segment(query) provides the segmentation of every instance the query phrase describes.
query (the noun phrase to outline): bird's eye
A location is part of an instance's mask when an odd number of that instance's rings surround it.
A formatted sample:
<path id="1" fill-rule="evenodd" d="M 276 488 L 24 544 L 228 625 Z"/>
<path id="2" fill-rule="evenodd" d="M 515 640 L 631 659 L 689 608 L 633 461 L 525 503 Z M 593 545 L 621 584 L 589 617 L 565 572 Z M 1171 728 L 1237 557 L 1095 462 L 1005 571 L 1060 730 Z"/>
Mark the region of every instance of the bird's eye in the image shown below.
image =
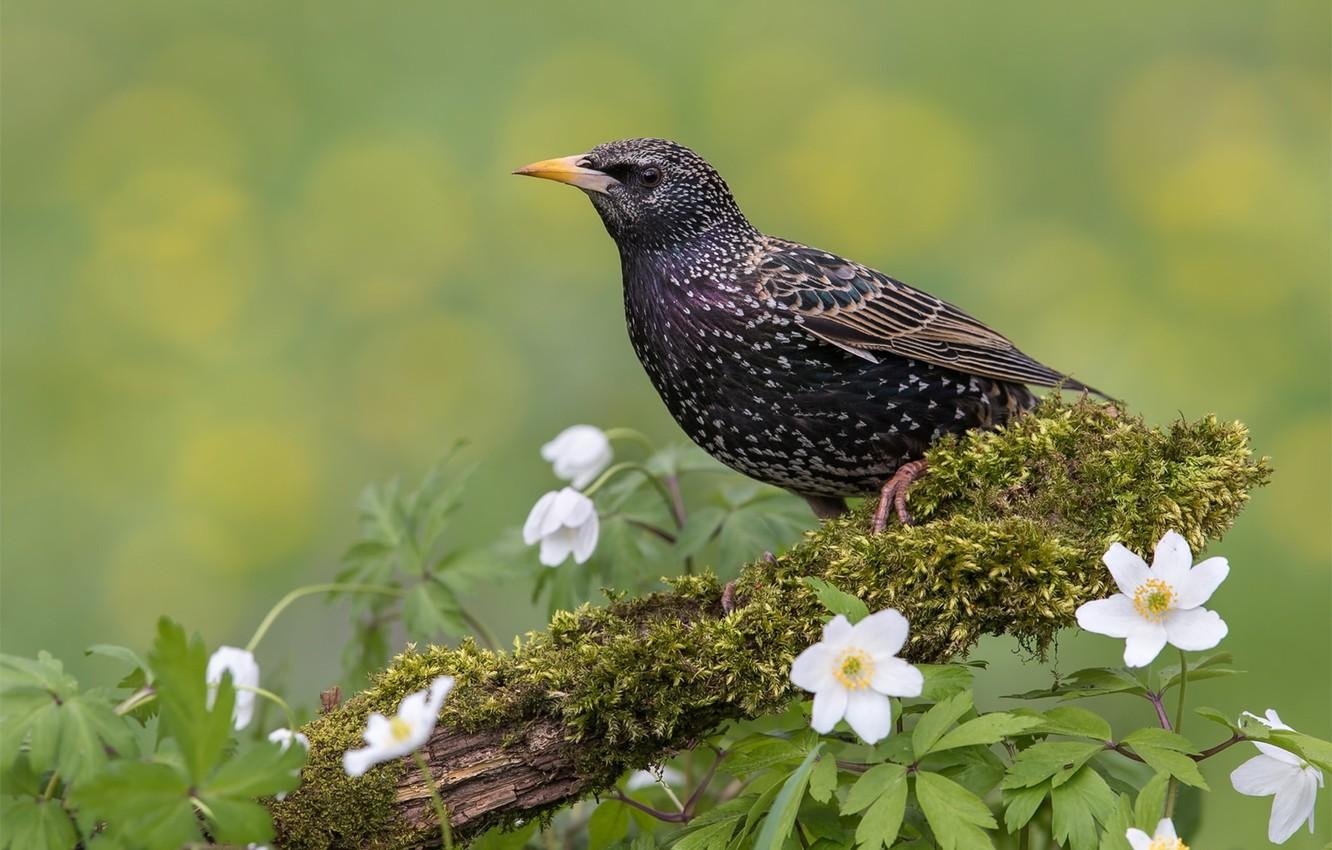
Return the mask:
<path id="1" fill-rule="evenodd" d="M 660 183 L 662 175 L 660 170 L 653 166 L 646 166 L 641 173 L 641 180 L 644 186 L 651 189 Z"/>

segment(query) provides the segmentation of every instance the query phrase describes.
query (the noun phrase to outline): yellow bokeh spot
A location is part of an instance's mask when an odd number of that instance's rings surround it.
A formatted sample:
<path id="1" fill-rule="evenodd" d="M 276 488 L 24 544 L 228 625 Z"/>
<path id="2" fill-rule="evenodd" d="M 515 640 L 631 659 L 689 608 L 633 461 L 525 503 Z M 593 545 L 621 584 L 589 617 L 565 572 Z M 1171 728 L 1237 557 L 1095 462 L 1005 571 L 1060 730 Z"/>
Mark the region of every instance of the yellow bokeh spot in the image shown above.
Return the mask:
<path id="1" fill-rule="evenodd" d="M 264 567 L 263 561 L 288 554 L 305 544 L 315 519 L 318 477 L 313 434 L 297 426 L 245 421 L 205 425 L 190 434 L 178 457 L 175 474 L 176 495 L 184 508 L 215 519 L 245 544 L 247 562 L 232 566 L 245 571 Z"/>
<path id="2" fill-rule="evenodd" d="M 856 91 L 831 96 L 814 107 L 791 116 L 798 121 L 790 146 L 771 157 L 758 184 L 759 203 L 754 208 L 768 208 L 812 234 L 787 234 L 859 258 L 921 249 L 946 237 L 972 202 L 979 170 L 978 154 L 965 127 L 953 116 L 931 102 L 903 94 Z"/>
<path id="3" fill-rule="evenodd" d="M 178 169 L 217 175 L 238 175 L 246 155 L 234 129 L 207 100 L 190 92 L 168 87 L 131 88 L 106 100 L 72 134 L 73 142 L 66 166 L 66 180 L 70 190 L 84 203 L 118 191 L 126 175 L 155 171 L 164 172 Z"/>
<path id="4" fill-rule="evenodd" d="M 96 559 L 97 571 L 77 571 L 78 575 L 94 576 L 99 587 L 92 593 L 119 634 L 140 635 L 153 618 L 165 614 L 189 624 L 190 628 L 211 634 L 235 634 L 239 618 L 253 616 L 241 608 L 250 602 L 242 596 L 243 586 L 228 578 L 244 561 L 244 544 L 207 517 L 183 517 L 177 513 L 131 530 L 112 544 L 110 552 Z"/>
<path id="5" fill-rule="evenodd" d="M 93 218 L 92 250 L 82 270 L 82 284 L 120 322 L 181 344 L 204 341 L 230 326 L 236 319 L 256 270 L 256 246 L 251 228 L 252 204 L 240 188 L 220 177 L 202 172 L 147 170 L 126 178 L 123 185 L 97 208 Z"/>
<path id="6" fill-rule="evenodd" d="M 528 376 L 522 363 L 495 327 L 460 317 L 433 315 L 385 326 L 363 346 L 355 365 L 355 395 L 352 403 L 358 430 L 363 436 L 390 449 L 424 458 L 432 457 L 455 439 L 466 438 L 483 448 L 503 442 L 527 416 Z"/>
<path id="7" fill-rule="evenodd" d="M 288 233 L 293 270 L 299 281 L 350 314 L 417 303 L 448 279 L 451 265 L 470 238 L 469 202 L 443 152 L 433 140 L 405 138 L 343 144 L 321 157 L 308 178 L 299 208 L 289 222 Z"/>

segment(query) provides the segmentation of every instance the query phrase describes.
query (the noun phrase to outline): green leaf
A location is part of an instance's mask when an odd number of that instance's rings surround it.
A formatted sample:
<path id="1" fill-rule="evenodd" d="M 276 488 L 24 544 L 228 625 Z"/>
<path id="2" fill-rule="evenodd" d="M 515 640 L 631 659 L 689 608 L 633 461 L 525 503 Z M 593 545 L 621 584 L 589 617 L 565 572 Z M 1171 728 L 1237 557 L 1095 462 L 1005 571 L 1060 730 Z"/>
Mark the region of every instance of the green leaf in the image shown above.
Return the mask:
<path id="1" fill-rule="evenodd" d="M 1033 786 L 1050 779 L 1052 787 L 1056 787 L 1066 781 L 1090 759 L 1105 748 L 1102 744 L 1089 742 L 1059 741 L 1039 743 L 1019 752 L 1000 786 L 1006 790 Z"/>
<path id="2" fill-rule="evenodd" d="M 137 652 L 127 647 L 110 644 L 94 644 L 85 649 L 85 655 L 89 656 L 96 655 L 120 661 L 130 666 L 131 671 L 140 670 L 145 673 L 143 684 L 151 684 L 152 680 L 151 672 L 147 664 Z"/>
<path id="3" fill-rule="evenodd" d="M 596 807 L 587 824 L 588 850 L 602 850 L 627 835 L 631 820 L 628 806 L 616 800 L 607 800 Z"/>
<path id="4" fill-rule="evenodd" d="M 1134 825 L 1132 806 L 1129 796 L 1121 793 L 1118 797 L 1115 809 L 1111 812 L 1110 816 L 1104 823 L 1099 850 L 1123 850 L 1124 844 L 1124 837 L 1128 829 Z"/>
<path id="5" fill-rule="evenodd" d="M 924 680 L 921 699 L 930 702 L 938 702 L 956 695 L 972 686 L 974 675 L 970 668 L 957 664 L 917 664 L 917 668 L 922 673 Z"/>
<path id="6" fill-rule="evenodd" d="M 816 759 L 823 746 L 821 741 L 810 752 L 782 786 L 768 815 L 765 819 L 755 844 L 756 850 L 779 850 L 786 839 L 790 835 Z"/>
<path id="7" fill-rule="evenodd" d="M 271 816 L 266 808 L 254 800 L 215 796 L 200 798 L 209 812 L 207 819 L 210 833 L 220 842 L 232 845 L 244 846 L 248 844 L 267 844 L 273 837 Z"/>
<path id="8" fill-rule="evenodd" d="M 1190 682 L 1233 675 L 1245 672 L 1229 666 L 1233 660 L 1230 653 L 1225 651 L 1212 654 L 1188 664 L 1188 678 Z M 1180 683 L 1181 665 L 1171 665 L 1161 669 L 1157 675 L 1161 685 L 1158 691 L 1163 694 Z"/>
<path id="9" fill-rule="evenodd" d="M 1004 796 L 1006 809 L 1004 816 L 1005 828 L 1011 834 L 1022 828 L 1029 822 L 1051 791 L 1050 783 L 1046 781 L 1029 787 L 1006 790 Z"/>
<path id="10" fill-rule="evenodd" d="M 795 763 L 805 755 L 805 750 L 792 740 L 764 735 L 755 735 L 737 742 L 729 751 L 723 766 L 726 773 L 733 776 L 743 776 L 771 766 L 787 763 Z"/>
<path id="11" fill-rule="evenodd" d="M 986 714 L 967 721 L 945 734 L 928 752 L 939 752 L 956 748 L 982 744 L 987 745 L 996 743 L 1007 737 L 1025 732 L 1043 725 L 1043 719 L 999 712 Z M 924 754 L 917 750 L 917 758 Z"/>
<path id="12" fill-rule="evenodd" d="M 229 740 L 235 693 L 228 676 L 224 676 L 211 712 L 207 707 L 207 687 L 205 681 L 207 654 L 203 641 L 197 636 L 188 641 L 182 627 L 166 618 L 159 621 L 157 638 L 150 656 L 150 664 L 156 673 L 162 725 L 167 735 L 174 738 L 184 760 L 191 784 L 199 786 L 217 764 Z"/>
<path id="13" fill-rule="evenodd" d="M 844 615 L 853 625 L 869 615 L 867 604 L 857 597 L 840 589 L 824 580 L 811 576 L 804 576 L 801 581 L 814 591 L 825 608 L 835 615 Z"/>
<path id="14" fill-rule="evenodd" d="M 43 800 L 25 796 L 0 798 L 0 823 L 3 827 L 3 832 L 0 836 L 0 850 L 73 850 L 78 843 L 78 836 L 73 823 L 58 800 Z"/>
<path id="15" fill-rule="evenodd" d="M 915 789 L 918 802 L 942 850 L 992 850 L 994 844 L 982 829 L 996 829 L 997 825 L 990 810 L 980 798 L 956 783 L 936 773 L 921 771 L 915 775 Z"/>
<path id="16" fill-rule="evenodd" d="M 474 839 L 469 846 L 468 850 L 522 850 L 539 825 L 540 819 L 532 819 L 520 828 L 509 830 L 502 827 L 494 827 Z"/>
<path id="17" fill-rule="evenodd" d="M 715 506 L 706 506 L 690 513 L 684 527 L 676 536 L 676 540 L 672 552 L 673 559 L 680 560 L 696 554 L 711 542 L 728 518 L 730 512 L 726 509 Z"/>
<path id="18" fill-rule="evenodd" d="M 861 818 L 856 828 L 855 837 L 856 843 L 867 850 L 878 850 L 879 846 L 892 847 L 899 833 L 905 815 L 908 787 L 904 768 L 898 771 L 895 778 L 869 806 Z"/>
<path id="19" fill-rule="evenodd" d="M 676 850 L 719 850 L 727 845 L 731 838 L 736 826 L 739 816 L 711 823 L 689 831 L 671 845 Z"/>
<path id="20" fill-rule="evenodd" d="M 891 792 L 897 784 L 904 783 L 906 776 L 906 769 L 903 765 L 884 763 L 870 768 L 852 785 L 841 807 L 841 813 L 845 815 L 855 814 L 866 808 L 882 796 Z"/>
<path id="21" fill-rule="evenodd" d="M 464 634 L 467 630 L 456 595 L 450 587 L 436 580 L 426 579 L 415 586 L 406 595 L 403 607 L 403 620 L 410 639 L 420 641 L 432 641 L 444 636 L 453 636 Z"/>
<path id="22" fill-rule="evenodd" d="M 1054 788 L 1052 792 L 1052 832 L 1056 842 L 1067 843 L 1071 850 L 1097 850 L 1098 838 L 1097 823 L 1103 823 L 1109 819 L 1117 804 L 1117 797 L 1102 777 L 1089 765 L 1080 769 L 1066 782 Z"/>
<path id="23" fill-rule="evenodd" d="M 1134 821 L 1139 828 L 1152 832 L 1163 815 L 1170 777 L 1167 772 L 1158 772 L 1152 779 L 1148 781 L 1138 793 L 1134 806 Z"/>
<path id="24" fill-rule="evenodd" d="M 968 690 L 939 702 L 921 717 L 912 731 L 912 743 L 914 752 L 917 759 L 928 753 L 944 734 L 947 729 L 973 707 L 973 694 Z"/>
<path id="25" fill-rule="evenodd" d="M 1138 730 L 1124 738 L 1121 743 L 1129 746 L 1154 770 L 1167 772 L 1184 783 L 1204 789 L 1208 787 L 1199 770 L 1195 761 L 1187 756 L 1198 752 L 1190 740 L 1182 736 L 1164 729 L 1151 727 Z"/>
<path id="26" fill-rule="evenodd" d="M 1238 731 L 1238 725 L 1229 716 L 1214 708 L 1208 707 L 1199 707 L 1194 709 L 1195 713 L 1204 718 L 1233 731 Z"/>
<path id="27" fill-rule="evenodd" d="M 1268 737 L 1270 743 L 1295 754 L 1324 771 L 1332 772 L 1332 743 L 1292 730 L 1271 730 Z"/>
<path id="28" fill-rule="evenodd" d="M 996 788 L 1006 773 L 1006 764 L 987 745 L 973 745 L 973 746 L 949 750 L 946 755 L 935 758 L 954 762 L 947 767 L 926 766 L 943 774 L 979 796 L 983 797 Z"/>
<path id="29" fill-rule="evenodd" d="M 80 812 L 106 824 L 112 836 L 131 836 L 133 846 L 175 847 L 200 839 L 199 824 L 189 795 L 190 781 L 171 766 L 163 763 L 116 761 L 102 774 L 72 791 L 71 800 Z"/>
<path id="30" fill-rule="evenodd" d="M 127 757 L 135 756 L 134 738 L 128 720 L 115 714 L 112 705 L 98 692 L 90 692 L 69 698 L 49 714 L 58 739 L 56 746 L 54 765 L 67 784 L 78 783 L 101 771 L 107 764 L 107 748 Z"/>
<path id="31" fill-rule="evenodd" d="M 829 801 L 838 785 L 838 771 L 837 760 L 828 752 L 819 757 L 811 773 L 809 783 L 809 792 L 811 797 L 818 802 L 825 803 Z"/>
<path id="32" fill-rule="evenodd" d="M 1050 733 L 1090 738 L 1100 741 L 1112 740 L 1113 734 L 1110 724 L 1100 716 L 1088 710 L 1073 706 L 1058 706 L 1043 713 L 1044 722 L 1040 731 Z"/>
<path id="33" fill-rule="evenodd" d="M 253 744 L 222 764 L 198 789 L 199 796 L 209 799 L 228 797 L 249 799 L 293 790 L 298 784 L 298 774 L 308 755 L 302 745 L 295 743 L 284 749 L 278 744 L 265 741 Z"/>
<path id="34" fill-rule="evenodd" d="M 1034 690 L 1019 694 L 1006 695 L 1005 698 L 1028 700 L 1046 698 L 1074 699 L 1120 693 L 1147 694 L 1147 688 L 1133 675 L 1123 668 L 1087 668 L 1075 672 L 1066 679 L 1055 684 L 1049 689 Z"/>

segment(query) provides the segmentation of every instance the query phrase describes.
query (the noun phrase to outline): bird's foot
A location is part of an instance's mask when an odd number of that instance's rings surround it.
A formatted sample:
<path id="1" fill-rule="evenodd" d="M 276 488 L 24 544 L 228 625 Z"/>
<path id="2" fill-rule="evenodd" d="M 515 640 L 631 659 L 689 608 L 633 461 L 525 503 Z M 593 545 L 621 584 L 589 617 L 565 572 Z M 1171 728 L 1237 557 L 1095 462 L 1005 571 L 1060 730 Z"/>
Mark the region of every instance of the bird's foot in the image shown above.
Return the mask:
<path id="1" fill-rule="evenodd" d="M 894 508 L 902 525 L 913 525 L 914 521 L 906 506 L 907 493 L 910 486 L 926 469 L 928 464 L 924 458 L 902 465 L 882 487 L 878 506 L 873 519 L 872 532 L 877 534 L 885 530 L 890 507 Z"/>

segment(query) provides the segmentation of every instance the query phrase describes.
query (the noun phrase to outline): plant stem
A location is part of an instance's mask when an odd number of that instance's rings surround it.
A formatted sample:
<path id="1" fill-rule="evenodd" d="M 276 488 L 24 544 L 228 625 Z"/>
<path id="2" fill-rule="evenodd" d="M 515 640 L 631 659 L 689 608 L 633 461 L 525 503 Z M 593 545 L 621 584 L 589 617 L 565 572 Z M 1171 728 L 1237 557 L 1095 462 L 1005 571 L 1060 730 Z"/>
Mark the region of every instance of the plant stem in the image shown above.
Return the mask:
<path id="1" fill-rule="evenodd" d="M 482 642 L 488 649 L 495 650 L 499 650 L 499 644 L 495 634 L 478 619 L 464 608 L 460 608 L 460 613 L 462 618 L 466 624 L 479 634 Z"/>
<path id="2" fill-rule="evenodd" d="M 1191 757 L 1196 761 L 1202 761 L 1227 749 L 1235 744 L 1248 740 L 1246 736 L 1241 733 L 1234 733 L 1231 738 L 1210 747 Z"/>
<path id="3" fill-rule="evenodd" d="M 430 768 L 420 749 L 416 749 L 413 754 L 423 779 L 426 783 L 431 795 L 432 804 L 439 822 L 443 850 L 453 850 L 453 840 L 451 827 L 446 808 L 441 796 Z"/>
<path id="4" fill-rule="evenodd" d="M 278 705 L 284 712 L 287 722 L 287 728 L 294 731 L 297 726 L 292 709 L 285 699 L 273 692 L 258 686 L 234 685 L 235 690 L 253 693 L 266 699 Z"/>
<path id="5" fill-rule="evenodd" d="M 666 487 L 670 494 L 671 509 L 678 529 L 683 530 L 687 521 L 687 515 L 677 475 L 668 475 L 665 480 Z M 692 555 L 684 558 L 684 570 L 686 575 L 694 575 L 694 564 Z"/>
<path id="6" fill-rule="evenodd" d="M 676 536 L 654 524 L 626 516 L 620 515 L 624 517 L 624 521 L 630 525 L 639 528 L 656 536 L 670 544 L 676 543 Z"/>
<path id="7" fill-rule="evenodd" d="M 42 798 L 45 802 L 51 800 L 54 794 L 59 778 L 59 771 L 53 771 L 52 775 L 43 793 Z"/>
<path id="8" fill-rule="evenodd" d="M 1179 733 L 1182 727 L 1184 711 L 1186 691 L 1188 680 L 1188 671 L 1187 660 L 1183 650 L 1178 650 L 1181 664 L 1178 700 L 1175 717 L 1173 731 Z"/>
<path id="9" fill-rule="evenodd" d="M 686 823 L 691 818 L 685 812 L 664 812 L 641 803 L 626 795 L 617 788 L 612 798 L 624 804 L 637 809 L 663 822 L 680 823 Z"/>
<path id="10" fill-rule="evenodd" d="M 1168 731 L 1173 731 L 1173 729 L 1160 695 L 1154 692 L 1148 692 L 1145 696 L 1152 704 L 1156 712 L 1160 725 Z"/>
<path id="11" fill-rule="evenodd" d="M 641 432 L 631 428 L 622 427 L 608 429 L 604 432 L 608 440 L 627 439 L 637 442 L 646 447 L 650 451 L 656 447 L 649 438 Z"/>
<path id="12" fill-rule="evenodd" d="M 150 686 L 146 686 L 136 691 L 115 707 L 114 712 L 117 716 L 122 716 L 139 707 L 155 699 L 157 695 L 155 689 Z"/>
<path id="13" fill-rule="evenodd" d="M 266 615 L 245 648 L 248 652 L 253 652 L 275 620 L 289 605 L 302 597 L 321 593 L 344 592 L 376 593 L 400 597 L 405 593 L 399 588 L 348 583 L 326 583 L 306 586 L 293 590 L 280 599 Z"/>

